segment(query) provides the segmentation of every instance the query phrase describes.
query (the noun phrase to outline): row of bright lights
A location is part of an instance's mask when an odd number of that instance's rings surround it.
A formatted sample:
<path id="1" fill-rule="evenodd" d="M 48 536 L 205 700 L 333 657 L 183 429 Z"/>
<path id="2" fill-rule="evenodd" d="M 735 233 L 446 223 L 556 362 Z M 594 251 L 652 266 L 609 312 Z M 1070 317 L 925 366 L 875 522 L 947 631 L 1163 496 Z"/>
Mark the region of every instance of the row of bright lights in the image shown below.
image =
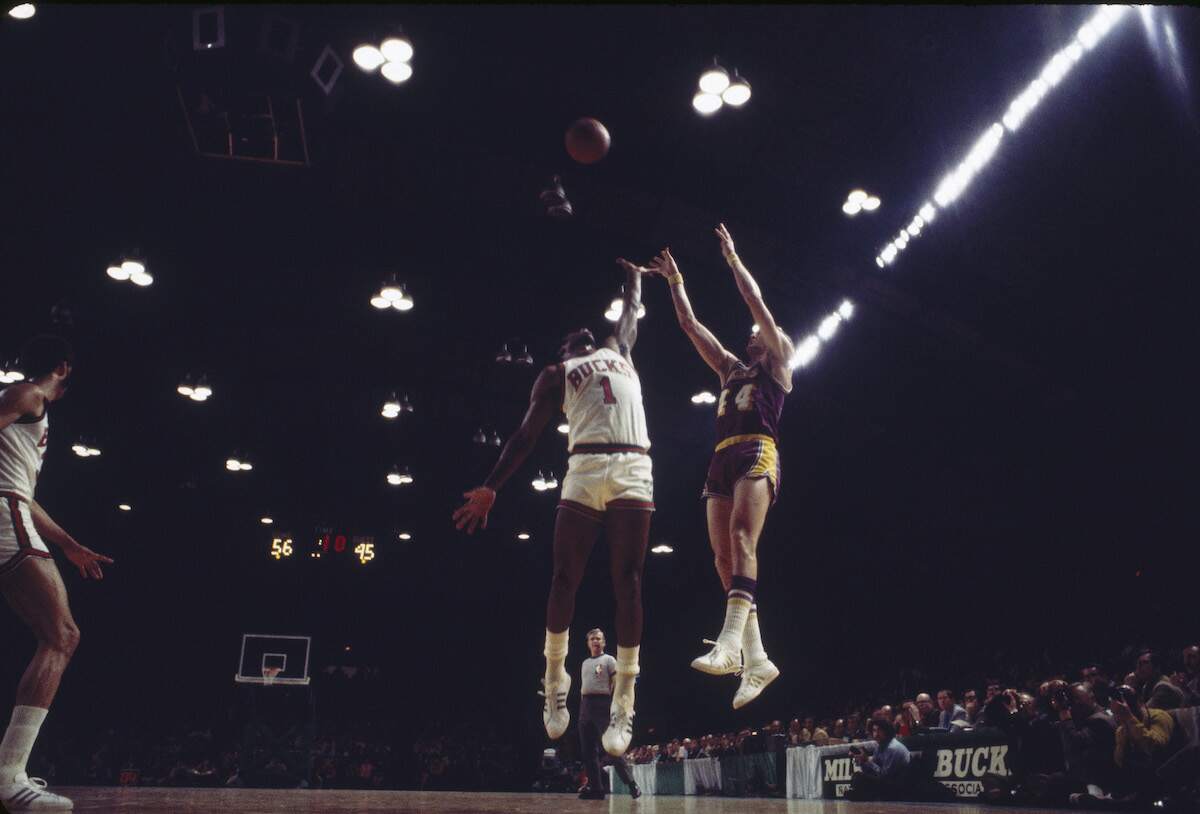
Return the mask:
<path id="1" fill-rule="evenodd" d="M 751 89 L 749 83 L 734 70 L 732 78 L 726 70 L 714 61 L 713 66 L 709 68 L 700 76 L 698 84 L 699 88 L 692 101 L 694 109 L 702 115 L 712 115 L 725 105 L 737 108 L 743 106 L 751 98 Z"/>
<path id="2" fill-rule="evenodd" d="M 1082 25 L 1071 42 L 1051 57 L 1034 80 L 1011 102 L 1001 120 L 990 125 L 978 139 L 958 166 L 940 181 L 933 195 L 933 202 L 924 203 L 915 217 L 880 252 L 875 261 L 880 268 L 891 265 L 910 240 L 919 236 L 923 228 L 934 220 L 938 209 L 946 209 L 960 197 L 975 177 L 994 157 L 1006 133 L 1015 133 L 1047 94 L 1058 85 L 1087 52 L 1094 48 L 1129 9 L 1125 6 L 1106 5 L 1102 7 Z"/>

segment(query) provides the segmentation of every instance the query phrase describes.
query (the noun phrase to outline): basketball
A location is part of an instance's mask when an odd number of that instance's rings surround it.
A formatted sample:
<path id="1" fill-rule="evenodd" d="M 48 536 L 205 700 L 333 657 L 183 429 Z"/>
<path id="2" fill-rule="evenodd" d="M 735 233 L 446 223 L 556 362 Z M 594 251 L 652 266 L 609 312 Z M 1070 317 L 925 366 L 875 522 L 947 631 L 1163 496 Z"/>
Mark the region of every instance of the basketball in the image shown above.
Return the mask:
<path id="1" fill-rule="evenodd" d="M 574 122 L 566 132 L 565 143 L 568 154 L 576 161 L 583 164 L 594 164 L 606 156 L 610 145 L 610 136 L 604 125 L 594 118 L 581 118 Z"/>

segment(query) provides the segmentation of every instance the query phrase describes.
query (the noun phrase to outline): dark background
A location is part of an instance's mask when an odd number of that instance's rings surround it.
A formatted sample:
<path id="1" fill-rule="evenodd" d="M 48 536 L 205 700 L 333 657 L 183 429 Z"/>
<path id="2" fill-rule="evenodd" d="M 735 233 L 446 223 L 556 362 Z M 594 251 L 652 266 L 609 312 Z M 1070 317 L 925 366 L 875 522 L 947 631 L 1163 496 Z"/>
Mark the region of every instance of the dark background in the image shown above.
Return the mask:
<path id="1" fill-rule="evenodd" d="M 302 24 L 295 63 L 265 65 L 255 54 L 263 8 L 230 8 L 225 52 L 191 52 L 191 7 L 41 7 L 34 21 L 0 27 L 3 356 L 48 327 L 52 305 L 70 306 L 78 362 L 69 397 L 57 404 L 38 500 L 82 542 L 117 559 L 99 585 L 63 569 L 84 639 L 55 708 L 64 721 L 163 715 L 229 699 L 241 632 L 312 634 L 315 664 L 382 665 L 411 721 L 497 720 L 538 749 L 538 684 L 555 496 L 528 488 L 536 468 L 565 469 L 565 438 L 550 428 L 526 467 L 502 492 L 487 532 L 467 538 L 449 523 L 462 492 L 483 479 L 499 450 L 471 443 L 476 427 L 515 428 L 537 369 L 495 365 L 495 350 L 515 336 L 547 365 L 565 329 L 609 330 L 601 315 L 622 279 L 614 257 L 644 260 L 671 244 L 701 319 L 738 352 L 751 324 L 710 230 L 724 220 L 780 323 L 801 338 L 847 295 L 858 310 L 811 366 L 797 372 L 783 420 L 784 489 L 760 543 L 762 631 L 783 678 L 750 710 L 729 710 L 733 686 L 687 669 L 721 622 L 721 602 L 698 497 L 713 437 L 711 408 L 692 407 L 689 395 L 717 384 L 676 326 L 662 281 L 648 280 L 635 360 L 642 375 L 657 478 L 652 543 L 671 542 L 676 553 L 648 559 L 637 741 L 758 724 L 774 717 L 827 712 L 917 669 L 931 689 L 1043 659 L 1062 666 L 1136 642 L 1174 644 L 1195 633 L 1195 368 L 1198 235 L 1195 10 L 1157 8 L 1149 26 L 1132 13 L 1053 91 L 954 205 L 883 272 L 872 258 L 1092 10 L 1084 7 L 955 8 L 693 7 L 273 7 Z M 219 75 L 229 88 L 300 89 L 313 166 L 279 167 L 197 157 L 176 96 L 176 82 Z M 361 32 L 398 21 L 415 42 L 414 79 L 396 88 L 349 62 Z M 689 106 L 698 73 L 714 53 L 754 85 L 749 105 L 702 119 Z M 580 595 L 568 666 L 575 671 L 588 627 L 612 627 L 605 551 L 598 546 Z M 614 137 L 609 157 L 587 168 L 570 162 L 561 145 L 565 126 L 584 114 L 602 119 Z M 305 556 L 318 525 L 377 538 L 375 562 Z M 10 615 L 1 618 L 0 698 L 14 687 L 32 643 Z M 109 281 L 104 266 L 136 245 L 157 279 L 148 290 Z M 348 63 L 332 98 L 321 97 L 306 74 L 326 42 Z M 417 300 L 412 313 L 376 312 L 367 299 L 393 271 Z M 536 193 L 558 171 L 577 213 L 565 224 L 542 216 Z M 264 511 L 304 545 L 290 561 L 271 560 Z M 216 396 L 199 406 L 173 392 L 186 372 L 208 372 Z M 839 206 L 857 185 L 882 197 L 880 211 L 848 219 Z M 391 389 L 409 393 L 417 412 L 385 423 L 378 409 Z M 417 482 L 395 490 L 383 478 L 394 463 L 412 466 Z M 236 448 L 253 460 L 254 472 L 234 477 L 222 465 Z M 77 459 L 69 447 L 81 434 L 95 439 L 101 458 Z"/>

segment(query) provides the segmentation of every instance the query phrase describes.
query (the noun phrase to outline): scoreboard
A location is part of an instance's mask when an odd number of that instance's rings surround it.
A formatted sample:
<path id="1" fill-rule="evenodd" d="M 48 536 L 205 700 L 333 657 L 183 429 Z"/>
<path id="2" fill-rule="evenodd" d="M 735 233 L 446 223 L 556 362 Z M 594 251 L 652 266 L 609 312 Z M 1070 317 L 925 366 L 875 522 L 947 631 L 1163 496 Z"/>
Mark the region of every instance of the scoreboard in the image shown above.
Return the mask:
<path id="1" fill-rule="evenodd" d="M 269 556 L 277 562 L 297 556 L 306 557 L 313 560 L 329 559 L 356 560 L 360 566 L 365 566 L 375 560 L 377 556 L 375 537 L 368 535 L 354 535 L 327 528 L 318 528 L 313 535 L 300 547 L 292 534 L 280 533 L 273 536 L 270 543 Z"/>

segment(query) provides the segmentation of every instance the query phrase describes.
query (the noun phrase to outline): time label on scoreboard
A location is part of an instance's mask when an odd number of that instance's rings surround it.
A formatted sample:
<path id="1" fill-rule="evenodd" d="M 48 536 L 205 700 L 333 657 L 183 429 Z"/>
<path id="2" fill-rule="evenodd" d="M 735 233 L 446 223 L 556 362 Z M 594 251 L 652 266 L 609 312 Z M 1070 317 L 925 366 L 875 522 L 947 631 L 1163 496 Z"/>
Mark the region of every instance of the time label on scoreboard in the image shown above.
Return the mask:
<path id="1" fill-rule="evenodd" d="M 373 536 L 365 535 L 350 535 L 336 532 L 331 529 L 318 529 L 315 549 L 310 556 L 316 559 L 331 556 L 343 555 L 349 553 L 355 557 L 362 566 L 376 559 L 376 544 Z"/>

